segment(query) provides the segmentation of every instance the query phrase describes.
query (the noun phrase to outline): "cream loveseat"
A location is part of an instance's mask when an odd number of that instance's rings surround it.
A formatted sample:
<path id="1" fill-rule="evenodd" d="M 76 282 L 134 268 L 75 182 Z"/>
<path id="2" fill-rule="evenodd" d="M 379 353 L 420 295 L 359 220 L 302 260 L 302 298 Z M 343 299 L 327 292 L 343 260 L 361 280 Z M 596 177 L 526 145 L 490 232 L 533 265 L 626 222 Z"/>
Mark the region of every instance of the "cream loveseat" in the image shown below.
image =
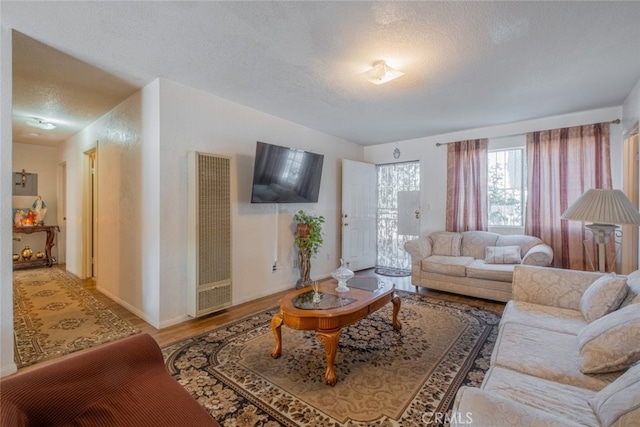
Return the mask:
<path id="1" fill-rule="evenodd" d="M 469 427 L 533 426 L 640 426 L 640 363 L 640 355 L 640 271 L 624 276 L 547 268 L 518 266 L 515 270 L 513 284 L 513 300 L 506 305 L 500 324 L 498 337 L 492 355 L 490 367 L 480 388 L 463 387 L 459 390 L 451 412 L 452 425 Z"/>
<path id="2" fill-rule="evenodd" d="M 514 267 L 519 264 L 541 266 L 550 266 L 553 260 L 553 250 L 539 238 L 525 235 L 504 235 L 483 231 L 473 231 L 457 233 L 440 231 L 432 233 L 428 236 L 406 242 L 404 246 L 411 256 L 412 262 L 411 280 L 413 285 L 471 296 L 505 302 L 510 300 Z"/>

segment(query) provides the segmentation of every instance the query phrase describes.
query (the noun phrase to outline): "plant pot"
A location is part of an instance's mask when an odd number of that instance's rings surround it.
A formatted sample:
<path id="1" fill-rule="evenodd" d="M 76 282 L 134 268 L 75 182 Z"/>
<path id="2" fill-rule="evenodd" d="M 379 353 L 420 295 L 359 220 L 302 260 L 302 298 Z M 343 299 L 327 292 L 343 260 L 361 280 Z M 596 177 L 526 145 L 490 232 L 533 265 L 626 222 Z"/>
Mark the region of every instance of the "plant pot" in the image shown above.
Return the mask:
<path id="1" fill-rule="evenodd" d="M 306 286 L 311 285 L 312 282 L 310 278 L 311 262 L 310 264 L 311 254 L 309 250 L 299 250 L 298 255 L 298 268 L 300 272 L 300 277 L 296 284 L 296 289 L 300 289 Z"/>

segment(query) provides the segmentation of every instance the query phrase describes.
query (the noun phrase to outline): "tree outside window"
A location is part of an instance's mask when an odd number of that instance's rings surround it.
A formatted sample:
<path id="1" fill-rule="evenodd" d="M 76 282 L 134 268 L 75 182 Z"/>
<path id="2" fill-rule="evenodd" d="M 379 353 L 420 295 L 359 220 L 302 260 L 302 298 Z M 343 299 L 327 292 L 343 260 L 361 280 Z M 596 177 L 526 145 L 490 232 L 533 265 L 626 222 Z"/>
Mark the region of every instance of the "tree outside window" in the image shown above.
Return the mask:
<path id="1" fill-rule="evenodd" d="M 524 226 L 523 211 L 526 196 L 524 185 L 525 179 L 524 148 L 490 151 L 488 155 L 488 180 L 489 226 Z"/>

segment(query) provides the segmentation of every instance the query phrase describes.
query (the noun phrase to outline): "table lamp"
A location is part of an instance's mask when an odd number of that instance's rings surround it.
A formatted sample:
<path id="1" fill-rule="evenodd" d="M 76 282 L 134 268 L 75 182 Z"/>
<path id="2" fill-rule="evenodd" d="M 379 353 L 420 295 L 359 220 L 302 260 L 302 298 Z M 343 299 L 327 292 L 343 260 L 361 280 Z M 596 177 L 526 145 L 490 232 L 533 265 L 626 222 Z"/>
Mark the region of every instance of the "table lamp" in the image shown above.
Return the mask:
<path id="1" fill-rule="evenodd" d="M 580 196 L 562 215 L 562 219 L 593 223 L 585 226 L 593 232 L 595 241 L 598 245 L 598 264 L 600 272 L 605 272 L 605 245 L 609 242 L 611 233 L 619 228 L 618 225 L 633 225 L 640 226 L 640 213 L 621 190 L 609 189 L 590 189 Z"/>

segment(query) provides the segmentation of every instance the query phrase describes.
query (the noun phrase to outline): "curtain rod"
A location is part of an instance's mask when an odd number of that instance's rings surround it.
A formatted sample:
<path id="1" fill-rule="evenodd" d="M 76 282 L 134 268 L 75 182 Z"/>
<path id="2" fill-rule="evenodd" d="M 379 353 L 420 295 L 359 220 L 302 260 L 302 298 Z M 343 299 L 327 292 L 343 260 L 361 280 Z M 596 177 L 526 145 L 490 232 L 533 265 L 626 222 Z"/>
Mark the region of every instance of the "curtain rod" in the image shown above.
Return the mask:
<path id="1" fill-rule="evenodd" d="M 452 142 L 447 142 L 443 143 L 439 142 L 435 143 L 436 147 L 441 147 L 439 146 L 447 145 L 458 141 L 450 141 Z M 620 124 L 621 122 L 622 121 L 618 118 L 616 119 L 611 121 L 608 123 L 615 124 Z M 510 135 L 503 135 L 499 137 L 505 137 L 514 136 L 525 135 L 523 134 L 514 134 Z"/>

